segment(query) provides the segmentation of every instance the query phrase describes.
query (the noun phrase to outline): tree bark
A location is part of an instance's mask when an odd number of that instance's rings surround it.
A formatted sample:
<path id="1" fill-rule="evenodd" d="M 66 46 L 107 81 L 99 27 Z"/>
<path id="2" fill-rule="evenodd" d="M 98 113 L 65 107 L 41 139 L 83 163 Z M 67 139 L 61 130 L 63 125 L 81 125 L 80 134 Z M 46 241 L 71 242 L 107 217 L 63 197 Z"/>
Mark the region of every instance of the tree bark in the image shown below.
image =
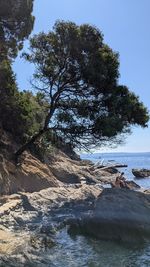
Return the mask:
<path id="1" fill-rule="evenodd" d="M 38 133 L 33 136 L 32 137 L 30 140 L 23 145 L 15 152 L 15 155 L 16 161 L 20 155 L 27 149 L 31 146 L 30 145 L 34 143 L 37 139 L 43 135 L 48 129 L 44 129 L 43 127 L 43 129 L 38 132 Z"/>
<path id="2" fill-rule="evenodd" d="M 31 144 L 32 144 L 40 137 L 46 132 L 51 129 L 48 126 L 53 115 L 55 111 L 56 105 L 55 101 L 54 101 L 56 97 L 57 100 L 58 93 L 59 92 L 57 92 L 51 101 L 51 107 L 48 114 L 47 115 L 45 119 L 45 122 L 43 128 L 36 134 L 32 136 L 30 140 L 20 147 L 15 153 L 15 160 L 17 161 L 19 156 L 27 149 L 29 148 Z"/>

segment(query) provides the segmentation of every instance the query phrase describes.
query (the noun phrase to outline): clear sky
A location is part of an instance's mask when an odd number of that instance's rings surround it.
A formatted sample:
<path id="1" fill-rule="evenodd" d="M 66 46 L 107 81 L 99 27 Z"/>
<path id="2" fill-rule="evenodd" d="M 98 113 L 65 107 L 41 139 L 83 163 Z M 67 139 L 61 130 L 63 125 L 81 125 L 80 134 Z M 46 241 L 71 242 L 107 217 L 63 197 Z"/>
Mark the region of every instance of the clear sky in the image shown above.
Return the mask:
<path id="1" fill-rule="evenodd" d="M 33 34 L 42 31 L 46 32 L 51 29 L 57 19 L 69 20 L 78 24 L 89 23 L 98 27 L 103 33 L 105 42 L 114 50 L 119 52 L 120 56 L 120 83 L 128 86 L 131 90 L 135 92 L 149 109 L 150 111 L 150 0 L 34 0 L 34 14 L 36 18 Z M 125 144 L 112 151 L 123 152 L 146 152 L 150 151 L 150 123 L 149 128 L 144 130 L 139 127 L 135 127 L 131 136 L 128 137 Z M 33 72 L 33 67 L 18 57 L 18 58 L 14 64 L 14 69 L 17 74 L 17 79 L 20 89 L 30 89 L 31 87 L 29 81 Z M 24 51 L 28 46 L 28 42 L 25 43 Z M 110 149 L 105 149 L 106 151 L 110 151 Z"/>

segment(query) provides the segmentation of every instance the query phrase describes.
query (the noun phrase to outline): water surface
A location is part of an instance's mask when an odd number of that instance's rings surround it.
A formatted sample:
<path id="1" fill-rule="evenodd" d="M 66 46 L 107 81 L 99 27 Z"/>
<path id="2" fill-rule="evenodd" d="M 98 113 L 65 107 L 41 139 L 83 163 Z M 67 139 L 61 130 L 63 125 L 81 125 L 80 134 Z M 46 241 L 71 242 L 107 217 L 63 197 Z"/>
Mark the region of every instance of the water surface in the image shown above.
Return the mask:
<path id="1" fill-rule="evenodd" d="M 150 152 L 148 153 L 104 153 L 86 154 L 82 154 L 81 157 L 83 159 L 88 159 L 94 162 L 94 163 L 98 162 L 102 162 L 104 164 L 109 162 L 111 164 L 116 163 L 114 162 L 128 165 L 128 167 L 126 168 L 119 168 L 119 170 L 124 172 L 126 177 L 130 180 L 133 180 L 140 185 L 140 186 L 145 188 L 148 189 L 150 188 L 150 177 L 148 178 L 137 179 L 133 176 L 132 172 L 132 168 L 137 168 L 142 169 L 140 168 L 150 169 Z"/>

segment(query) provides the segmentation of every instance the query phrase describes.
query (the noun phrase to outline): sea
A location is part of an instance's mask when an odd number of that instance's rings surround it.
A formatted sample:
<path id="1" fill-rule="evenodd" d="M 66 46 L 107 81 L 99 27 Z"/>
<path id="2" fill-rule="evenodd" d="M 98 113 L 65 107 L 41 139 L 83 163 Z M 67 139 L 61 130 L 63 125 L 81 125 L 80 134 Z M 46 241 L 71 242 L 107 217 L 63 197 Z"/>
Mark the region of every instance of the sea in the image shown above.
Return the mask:
<path id="1" fill-rule="evenodd" d="M 146 169 L 150 169 L 150 152 L 146 152 L 148 153 L 101 153 L 85 154 L 81 154 L 81 158 L 90 160 L 95 163 L 99 163 L 103 165 L 112 165 L 116 163 L 120 164 L 124 164 L 128 166 L 125 168 L 119 168 L 119 171 L 124 172 L 124 176 L 128 179 L 126 180 L 133 180 L 143 188 L 148 189 L 150 189 L 150 177 L 146 178 L 138 179 L 136 179 L 132 173 L 132 169 L 142 169 L 142 168 Z"/>

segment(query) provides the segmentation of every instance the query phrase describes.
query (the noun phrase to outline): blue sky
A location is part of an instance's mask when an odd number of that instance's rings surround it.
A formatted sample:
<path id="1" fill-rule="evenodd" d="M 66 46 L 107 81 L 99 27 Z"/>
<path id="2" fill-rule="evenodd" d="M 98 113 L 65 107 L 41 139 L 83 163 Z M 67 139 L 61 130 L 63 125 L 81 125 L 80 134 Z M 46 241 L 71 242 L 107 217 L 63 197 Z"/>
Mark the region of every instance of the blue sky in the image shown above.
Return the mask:
<path id="1" fill-rule="evenodd" d="M 150 31 L 150 14 L 149 16 L 150 8 L 150 0 L 69 0 L 35 0 L 34 7 L 34 14 L 36 18 L 33 34 L 42 31 L 47 31 L 51 29 L 57 19 L 60 19 L 73 21 L 78 24 L 89 23 L 98 27 L 103 33 L 105 42 L 114 50 L 119 52 L 120 56 L 120 83 L 128 86 L 131 90 L 135 92 L 149 109 L 150 111 Z M 115 149 L 112 151 L 123 152 L 146 152 L 150 151 L 150 127 L 144 130 L 139 127 L 134 127 L 132 135 L 127 138 L 126 144 Z M 24 62 L 24 60 L 18 57 L 14 64 L 14 69 L 17 74 L 17 79 L 20 89 L 30 89 L 31 87 L 29 81 L 33 72 L 33 66 Z M 28 42 L 25 42 L 24 51 L 28 46 Z M 105 148 L 104 151 L 110 151 L 110 149 Z"/>

